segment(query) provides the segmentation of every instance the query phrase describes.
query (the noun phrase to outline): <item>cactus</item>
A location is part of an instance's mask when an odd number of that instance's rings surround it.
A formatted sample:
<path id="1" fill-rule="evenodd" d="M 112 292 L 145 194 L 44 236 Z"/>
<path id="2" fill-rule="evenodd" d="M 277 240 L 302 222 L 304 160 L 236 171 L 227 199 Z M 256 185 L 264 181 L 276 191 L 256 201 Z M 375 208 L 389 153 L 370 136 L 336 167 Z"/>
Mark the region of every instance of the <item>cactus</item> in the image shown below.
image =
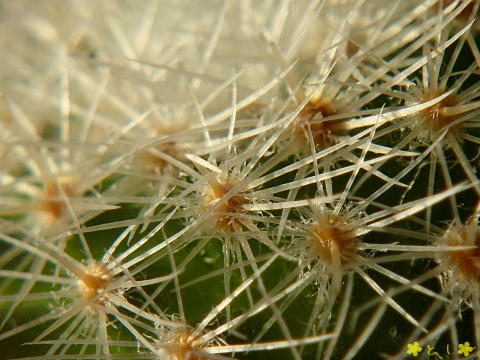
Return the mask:
<path id="1" fill-rule="evenodd" d="M 478 257 L 480 201 L 479 161 L 480 125 L 478 25 L 476 21 L 480 2 L 474 0 L 362 1 L 340 0 L 226 1 L 100 1 L 20 0 L 0 4 L 3 64 L 0 74 L 1 117 L 0 346 L 2 359 L 147 359 L 176 360 L 225 359 L 342 359 L 477 358 L 480 344 L 480 269 Z"/>

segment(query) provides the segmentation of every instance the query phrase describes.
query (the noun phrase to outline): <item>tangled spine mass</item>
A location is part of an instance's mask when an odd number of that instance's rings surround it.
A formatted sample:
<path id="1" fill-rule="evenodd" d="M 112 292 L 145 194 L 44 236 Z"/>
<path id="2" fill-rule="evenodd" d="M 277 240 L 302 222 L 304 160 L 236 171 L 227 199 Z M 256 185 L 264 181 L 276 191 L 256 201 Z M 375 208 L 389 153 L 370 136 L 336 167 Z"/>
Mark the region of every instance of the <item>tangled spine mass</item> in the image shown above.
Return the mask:
<path id="1" fill-rule="evenodd" d="M 0 348 L 5 359 L 159 359 L 163 360 L 244 359 L 344 359 L 407 358 L 412 344 L 454 348 L 468 340 L 476 357 L 480 348 L 479 227 L 480 63 L 478 15 L 480 4 L 477 0 L 355 1 L 351 0 L 177 1 L 68 2 L 19 0 L 1 3 L 0 30 L 2 53 L 0 109 Z"/>

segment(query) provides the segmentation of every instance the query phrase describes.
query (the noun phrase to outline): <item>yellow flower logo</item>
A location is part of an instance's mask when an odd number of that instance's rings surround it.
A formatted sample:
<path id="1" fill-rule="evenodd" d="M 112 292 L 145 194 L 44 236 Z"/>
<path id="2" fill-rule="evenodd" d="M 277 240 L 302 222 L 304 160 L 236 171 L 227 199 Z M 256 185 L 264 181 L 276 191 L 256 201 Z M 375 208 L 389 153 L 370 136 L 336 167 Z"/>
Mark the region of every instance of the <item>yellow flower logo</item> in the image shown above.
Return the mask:
<path id="1" fill-rule="evenodd" d="M 459 354 L 463 354 L 466 358 L 474 349 L 474 347 L 471 347 L 469 342 L 465 342 L 464 344 L 459 344 L 459 348 L 458 352 Z"/>
<path id="2" fill-rule="evenodd" d="M 408 347 L 407 354 L 412 354 L 415 358 L 418 354 L 418 353 L 422 351 L 422 348 L 420 347 L 418 342 L 414 342 L 413 344 L 408 344 Z"/>

